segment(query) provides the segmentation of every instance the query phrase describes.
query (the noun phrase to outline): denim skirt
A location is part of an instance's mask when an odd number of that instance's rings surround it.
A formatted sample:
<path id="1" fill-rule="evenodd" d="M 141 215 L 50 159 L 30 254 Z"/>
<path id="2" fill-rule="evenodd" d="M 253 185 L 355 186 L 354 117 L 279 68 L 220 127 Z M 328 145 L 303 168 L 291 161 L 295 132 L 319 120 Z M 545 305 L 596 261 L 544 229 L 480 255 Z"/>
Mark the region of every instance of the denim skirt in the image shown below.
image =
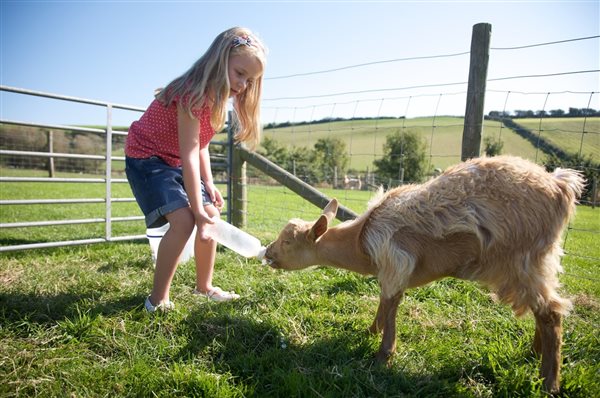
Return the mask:
<path id="1" fill-rule="evenodd" d="M 126 175 L 135 198 L 144 215 L 147 228 L 157 228 L 167 223 L 166 215 L 178 209 L 189 206 L 189 200 L 184 185 L 182 168 L 168 165 L 159 157 L 153 156 L 149 158 L 141 159 L 126 157 L 125 166 Z M 203 205 L 209 205 L 213 203 L 205 190 L 204 182 L 201 183 Z"/>

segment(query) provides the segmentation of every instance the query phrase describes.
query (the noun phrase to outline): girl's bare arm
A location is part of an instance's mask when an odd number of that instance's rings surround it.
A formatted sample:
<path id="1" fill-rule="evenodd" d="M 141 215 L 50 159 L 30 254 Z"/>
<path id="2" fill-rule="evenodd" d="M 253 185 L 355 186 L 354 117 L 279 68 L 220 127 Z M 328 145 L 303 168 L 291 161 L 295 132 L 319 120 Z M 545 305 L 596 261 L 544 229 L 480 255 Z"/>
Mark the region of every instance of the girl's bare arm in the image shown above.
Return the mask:
<path id="1" fill-rule="evenodd" d="M 192 211 L 196 220 L 196 224 L 212 223 L 205 210 L 202 204 L 201 185 L 200 181 L 201 173 L 200 150 L 199 133 L 199 121 L 191 116 L 178 105 L 178 131 L 180 154 L 182 164 L 184 183 Z"/>

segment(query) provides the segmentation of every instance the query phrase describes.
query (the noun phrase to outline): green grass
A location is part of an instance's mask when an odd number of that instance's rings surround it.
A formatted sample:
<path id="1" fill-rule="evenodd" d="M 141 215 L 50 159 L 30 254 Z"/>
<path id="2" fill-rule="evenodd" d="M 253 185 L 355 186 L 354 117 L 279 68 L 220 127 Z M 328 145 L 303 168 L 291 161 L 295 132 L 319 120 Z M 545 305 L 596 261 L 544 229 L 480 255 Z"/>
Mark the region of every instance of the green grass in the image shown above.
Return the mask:
<path id="1" fill-rule="evenodd" d="M 5 200 L 36 199 L 79 199 L 90 198 L 101 199 L 105 197 L 105 183 L 63 183 L 59 182 L 33 183 L 24 182 L 14 183 L 4 183 L 0 192 L 0 199 Z M 91 203 L 89 204 L 75 204 L 5 205 L 0 208 L 0 222 L 5 223 L 75 219 L 105 218 L 105 203 Z M 86 239 L 103 237 L 105 228 L 103 223 L 70 225 L 29 228 L 6 228 L 0 231 L 0 241 L 3 245 L 7 245 L 64 240 Z M 132 222 L 113 222 L 113 236 L 120 236 L 144 233 L 143 220 Z M 112 206 L 112 217 L 123 217 L 137 215 L 141 215 L 139 208 L 135 202 L 114 202 Z M 112 187 L 112 198 L 132 198 L 131 189 L 127 183 L 114 183 Z M 31 170 L 0 169 L 1 176 L 45 176 L 44 172 Z M 84 178 L 97 178 L 97 176 L 72 173 L 57 173 L 57 177 Z"/>
<path id="2" fill-rule="evenodd" d="M 446 397 L 544 396 L 538 376 L 539 361 L 529 354 L 535 328 L 531 316 L 516 320 L 507 307 L 494 302 L 492 295 L 475 284 L 448 278 L 408 292 L 398 311 L 398 351 L 389 368 L 372 362 L 381 337 L 365 334 L 376 312 L 379 290 L 376 279 L 340 270 L 322 267 L 293 273 L 273 271 L 253 260 L 244 259 L 221 248 L 216 262 L 215 284 L 241 293 L 242 299 L 232 303 L 212 303 L 191 295 L 195 273 L 192 261 L 182 264 L 175 275 L 171 296 L 178 308 L 168 315 L 148 315 L 141 306 L 151 287 L 153 270 L 149 246 L 145 241 L 14 252 L 0 254 L 0 396 L 96 396 L 319 397 L 429 396 Z M 565 295 L 571 297 L 576 306 L 565 322 L 562 375 L 563 397 L 593 397 L 600 391 L 600 343 L 597 331 L 600 324 L 600 276 L 598 271 L 600 218 L 597 210 L 580 206 L 566 238 L 563 281 Z M 249 187 L 248 230 L 267 244 L 290 217 L 315 218 L 320 211 L 282 187 Z M 102 185 L 61 184 L 29 184 L 3 185 L 1 199 L 35 197 L 103 197 Z M 87 236 L 95 226 L 62 227 L 43 232 L 44 228 L 22 231 L 7 229 L 0 231 L 1 244 L 32 241 L 50 235 L 47 239 Z M 2 206 L 2 221 L 48 219 L 65 215 L 61 206 Z M 356 212 L 364 210 L 369 192 L 326 190 Z M 103 205 L 68 206 L 75 219 L 103 213 Z M 143 234 L 143 224 L 123 223 L 123 233 Z M 127 184 L 115 184 L 115 197 L 131 196 Z M 116 209 L 124 215 L 137 214 L 137 208 Z"/>
<path id="3" fill-rule="evenodd" d="M 543 119 L 540 124 L 540 119 L 516 119 L 515 122 L 537 134 L 558 147 L 570 153 L 576 154 L 581 153 L 586 156 L 592 155 L 597 162 L 600 155 L 600 118 L 596 117 L 594 118 L 553 118 Z"/>

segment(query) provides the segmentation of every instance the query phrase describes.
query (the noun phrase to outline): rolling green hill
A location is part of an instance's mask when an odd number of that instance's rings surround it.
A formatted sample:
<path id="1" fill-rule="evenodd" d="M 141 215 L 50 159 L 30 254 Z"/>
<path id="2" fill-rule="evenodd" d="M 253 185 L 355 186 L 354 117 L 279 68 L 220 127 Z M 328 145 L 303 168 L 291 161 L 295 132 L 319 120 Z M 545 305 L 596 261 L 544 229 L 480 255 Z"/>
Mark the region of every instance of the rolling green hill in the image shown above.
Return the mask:
<path id="1" fill-rule="evenodd" d="M 346 143 L 350 156 L 350 168 L 362 171 L 373 168 L 372 161 L 381 156 L 386 136 L 396 131 L 414 131 L 419 133 L 427 144 L 427 152 L 433 167 L 443 168 L 460 161 L 463 127 L 463 119 L 458 117 L 428 117 L 411 119 L 392 119 L 341 121 L 309 124 L 296 126 L 269 128 L 264 130 L 263 136 L 273 139 L 284 145 L 311 148 L 319 138 L 337 138 Z M 542 124 L 544 137 L 556 145 L 570 152 L 578 153 L 583 136 L 582 153 L 598 158 L 600 153 L 600 118 L 587 118 L 585 128 L 586 134 L 582 134 L 584 118 L 545 119 Z M 540 161 L 544 158 L 544 154 L 537 150 L 531 143 L 496 121 L 486 120 L 484 124 L 483 139 L 487 136 L 499 137 L 504 142 L 503 153 L 515 155 Z M 538 129 L 540 119 L 517 119 L 516 122 L 534 131 Z"/>
<path id="2" fill-rule="evenodd" d="M 580 149 L 583 155 L 592 155 L 596 161 L 600 160 L 600 118 L 594 118 L 555 118 L 541 119 L 515 119 L 515 122 L 524 127 L 539 135 L 547 141 L 569 153 L 579 153 Z"/>
<path id="3" fill-rule="evenodd" d="M 427 153 L 431 167 L 443 169 L 460 161 L 463 129 L 463 118 L 446 116 L 408 119 L 377 119 L 337 121 L 284 127 L 266 128 L 263 133 L 263 137 L 271 138 L 286 146 L 304 147 L 312 149 L 317 140 L 323 138 L 337 138 L 345 142 L 350 158 L 349 169 L 361 172 L 373 169 L 373 161 L 382 155 L 386 136 L 397 131 L 414 131 L 421 135 L 427 146 Z M 587 156 L 591 155 L 597 163 L 600 159 L 600 117 L 582 118 L 564 118 L 528 119 L 514 119 L 516 123 L 554 145 L 570 153 L 581 153 Z M 531 143 L 497 121 L 485 120 L 484 124 L 483 139 L 488 136 L 501 139 L 504 144 L 502 153 L 520 156 L 540 162 L 544 161 L 545 155 Z M 32 127 L 2 125 L 0 129 L 0 145 L 1 149 L 47 151 L 46 131 Z M 95 134 L 67 133 L 56 133 L 54 140 L 54 152 L 66 152 L 96 154 L 105 154 L 104 136 Z M 113 144 L 114 156 L 123 156 L 123 138 L 118 136 Z M 41 158 L 36 160 L 45 164 L 45 159 Z M 127 128 L 114 128 L 123 131 Z"/>

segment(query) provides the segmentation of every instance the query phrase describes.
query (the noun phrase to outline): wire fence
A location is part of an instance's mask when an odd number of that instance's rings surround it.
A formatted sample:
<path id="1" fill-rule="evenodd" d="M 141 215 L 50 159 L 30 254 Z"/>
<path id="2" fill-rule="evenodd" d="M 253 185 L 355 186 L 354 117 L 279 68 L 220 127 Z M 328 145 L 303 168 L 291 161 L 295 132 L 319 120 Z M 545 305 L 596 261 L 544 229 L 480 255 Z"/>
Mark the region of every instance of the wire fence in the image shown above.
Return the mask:
<path id="1" fill-rule="evenodd" d="M 378 177 L 375 162 L 383 157 L 387 137 L 395 133 L 416 132 L 425 144 L 427 178 L 433 177 L 448 166 L 461 161 L 461 141 L 468 82 L 462 80 L 388 87 L 354 88 L 351 83 L 362 79 L 358 76 L 365 76 L 369 67 L 386 64 L 418 61 L 436 63 L 445 58 L 459 59 L 467 56 L 469 51 L 454 53 L 392 59 L 266 78 L 267 83 L 275 82 L 285 84 L 290 80 L 329 77 L 343 73 L 348 83 L 346 90 L 306 94 L 289 91 L 285 96 L 268 97 L 263 100 L 263 113 L 266 126 L 264 137 L 280 144 L 292 159 L 286 168 L 297 177 L 312 184 L 356 211 L 362 211 L 371 195 L 370 191 L 381 185 L 391 186 L 419 181 L 403 179 L 400 169 L 396 179 Z M 589 181 L 587 194 L 581 203 L 593 206 L 599 202 L 597 183 L 600 172 L 600 119 L 598 86 L 592 84 L 588 90 L 564 88 L 562 81 L 574 76 L 599 76 L 600 69 L 582 68 L 548 73 L 527 73 L 489 77 L 485 94 L 487 111 L 483 131 L 483 141 L 500 141 L 503 145 L 503 152 L 528 158 L 551 169 L 558 167 L 571 167 L 584 171 Z M 594 265 L 587 273 L 567 273 L 572 276 L 598 282 L 600 265 L 600 217 L 593 213 L 591 223 L 584 226 L 570 225 L 564 245 L 569 261 L 585 260 Z M 344 170 L 329 170 L 329 177 L 315 181 L 312 173 L 305 173 L 301 163 L 306 153 L 315 150 L 315 145 L 322 139 L 334 139 L 343 141 L 349 160 Z M 271 187 L 273 200 L 269 201 L 269 195 L 249 196 L 248 201 L 257 200 L 276 214 L 288 214 L 307 219 L 314 219 L 320 211 L 307 203 L 295 203 L 293 192 L 276 184 Z M 491 47 L 490 66 L 494 63 L 494 54 L 543 47 L 549 49 L 584 41 L 598 43 L 600 35 L 558 41 L 503 47 Z M 524 82 L 532 80 L 550 81 L 548 90 L 528 91 L 521 89 Z M 574 236 L 584 236 L 588 244 L 581 247 L 573 246 Z M 514 89 L 498 89 L 501 82 L 505 87 L 507 82 L 514 83 Z M 356 78 L 348 78 L 348 71 L 356 71 Z M 456 113 L 458 103 L 463 112 Z M 435 76 L 444 76 L 443 70 Z"/>
<path id="2" fill-rule="evenodd" d="M 464 126 L 464 113 L 468 82 L 432 83 L 397 87 L 352 89 L 351 81 L 366 80 L 358 78 L 349 80 L 347 91 L 294 96 L 293 92 L 284 97 L 264 98 L 262 107 L 266 126 L 264 136 L 282 143 L 290 152 L 299 157 L 301 149 L 311 150 L 319 139 L 335 138 L 344 142 L 350 160 L 345 170 L 329 171 L 347 180 L 361 180 L 361 188 L 386 183 L 373 176 L 375 161 L 382 157 L 387 136 L 395 132 L 416 131 L 426 144 L 427 172 L 431 174 L 461 160 L 460 135 Z M 590 108 L 600 102 L 599 94 L 594 86 L 591 91 L 573 90 L 534 92 L 511 90 L 486 89 L 485 96 L 489 115 L 496 116 L 485 121 L 483 139 L 491 141 L 503 141 L 505 152 L 529 158 L 541 164 L 550 162 L 555 166 L 556 160 L 548 158 L 548 147 L 563 148 L 564 152 L 582 159 L 594 157 L 597 163 L 600 152 L 600 129 L 598 118 L 600 111 Z M 330 76 L 341 72 L 363 70 L 377 65 L 418 61 L 436 63 L 441 59 L 462 58 L 469 55 L 469 51 L 455 53 L 391 59 L 279 76 L 267 77 L 267 81 L 285 82 L 291 79 Z M 600 69 L 582 69 L 551 73 L 514 75 L 488 78 L 487 83 L 551 78 L 555 80 L 580 74 L 599 75 Z M 502 47 L 491 47 L 490 64 L 494 63 L 494 54 L 527 50 L 532 48 L 561 46 L 581 42 L 599 42 L 599 35 L 557 41 Z M 579 167 L 596 176 L 599 172 L 597 165 L 579 162 Z M 518 126 L 507 127 L 498 116 L 510 116 Z M 558 107 L 565 103 L 572 104 L 567 111 Z M 456 104 L 462 104 L 462 112 L 456 113 Z M 427 110 L 426 117 L 418 117 L 423 108 Z M 528 142 L 527 136 L 535 136 L 537 142 Z M 399 177 L 392 184 L 416 181 L 404 181 Z M 567 121 L 559 120 L 560 116 L 570 117 Z M 310 175 L 299 175 L 309 181 Z M 396 95 L 406 90 L 407 95 Z M 439 91 L 450 87 L 452 91 Z M 345 184 L 352 188 L 358 184 Z M 437 76 L 444 76 L 441 70 Z M 538 104 L 532 110 L 531 104 Z"/>

